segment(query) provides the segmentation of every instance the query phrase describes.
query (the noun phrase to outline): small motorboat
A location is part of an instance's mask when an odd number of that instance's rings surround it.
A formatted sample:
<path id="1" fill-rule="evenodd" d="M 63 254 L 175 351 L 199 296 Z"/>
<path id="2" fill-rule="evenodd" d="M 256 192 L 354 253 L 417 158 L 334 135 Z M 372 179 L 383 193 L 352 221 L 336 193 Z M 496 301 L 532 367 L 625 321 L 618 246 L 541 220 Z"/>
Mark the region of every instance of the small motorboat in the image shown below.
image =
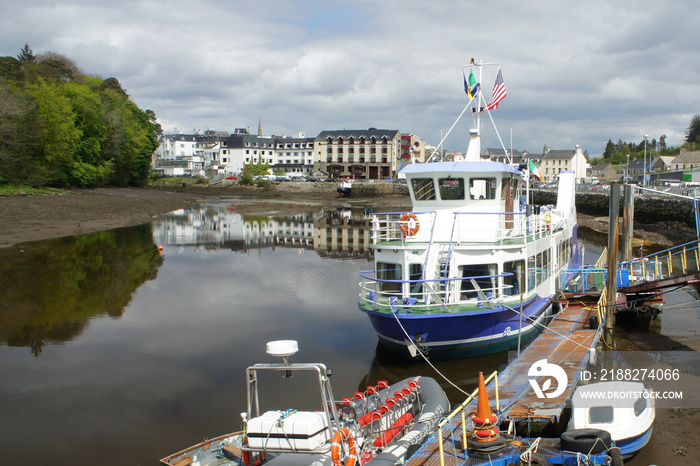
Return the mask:
<path id="1" fill-rule="evenodd" d="M 337 192 L 343 197 L 348 197 L 350 196 L 352 192 L 352 188 L 354 181 L 353 179 L 349 178 L 343 178 L 341 182 L 338 186 L 337 188 Z"/>
<path id="2" fill-rule="evenodd" d="M 612 440 L 621 451 L 623 459 L 627 459 L 633 456 L 646 445 L 651 437 L 655 413 L 655 406 L 652 390 L 646 387 L 640 382 L 616 381 L 614 382 L 602 382 L 579 386 L 572 397 L 572 416 L 568 427 L 570 431 L 575 430 L 594 429 L 603 430 L 609 433 Z"/>
<path id="3" fill-rule="evenodd" d="M 308 465 L 364 464 L 372 466 L 387 466 L 402 463 L 411 456 L 430 435 L 450 407 L 446 394 L 433 378 L 419 376 L 411 377 L 391 385 L 384 381 L 340 400 L 334 399 L 329 378 L 333 372 L 322 363 L 289 363 L 288 358 L 298 351 L 298 343 L 292 340 L 268 342 L 267 353 L 282 358 L 282 363 L 259 363 L 246 369 L 247 411 L 241 414 L 244 427 L 242 431 L 230 433 L 198 444 L 162 459 L 161 464 L 172 466 L 242 465 L 263 464 L 295 466 Z M 321 405 L 314 410 L 272 409 L 263 412 L 260 408 L 263 401 L 269 406 L 271 400 L 261 400 L 261 395 L 272 393 L 267 388 L 260 390 L 260 380 L 280 373 L 283 379 L 274 385 L 272 404 L 281 399 L 287 400 L 290 392 L 285 383 L 294 377 L 296 388 L 300 379 L 313 385 L 304 396 L 304 401 L 317 400 L 320 392 Z"/>

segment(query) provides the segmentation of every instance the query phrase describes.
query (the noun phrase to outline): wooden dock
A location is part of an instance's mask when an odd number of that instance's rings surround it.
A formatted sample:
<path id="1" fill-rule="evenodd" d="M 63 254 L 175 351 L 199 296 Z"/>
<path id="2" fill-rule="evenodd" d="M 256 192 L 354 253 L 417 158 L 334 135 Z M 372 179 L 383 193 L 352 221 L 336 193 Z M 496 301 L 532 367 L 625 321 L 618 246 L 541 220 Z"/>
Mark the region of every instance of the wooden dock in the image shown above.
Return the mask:
<path id="1" fill-rule="evenodd" d="M 561 299 L 561 311 L 557 313 L 544 331 L 497 377 L 498 397 L 496 397 L 496 378 L 487 384 L 487 389 L 492 409 L 500 415 L 502 423 L 519 422 L 557 423 L 580 378 L 581 371 L 588 362 L 591 348 L 595 348 L 603 328 L 590 328 L 591 316 L 598 320 L 597 298 L 582 296 L 566 296 Z M 470 415 L 476 411 L 477 400 L 473 398 L 462 405 L 465 416 L 456 415 L 442 428 L 444 464 L 484 464 L 484 460 L 470 459 L 463 453 L 462 417 L 467 433 L 474 429 Z M 566 388 L 559 396 L 552 398 L 538 398 L 530 382 L 529 372 L 534 363 L 546 358 L 548 364 L 556 364 L 565 371 L 567 378 Z M 410 459 L 406 464 L 416 466 L 440 465 L 440 448 L 438 436 L 434 433 Z"/>

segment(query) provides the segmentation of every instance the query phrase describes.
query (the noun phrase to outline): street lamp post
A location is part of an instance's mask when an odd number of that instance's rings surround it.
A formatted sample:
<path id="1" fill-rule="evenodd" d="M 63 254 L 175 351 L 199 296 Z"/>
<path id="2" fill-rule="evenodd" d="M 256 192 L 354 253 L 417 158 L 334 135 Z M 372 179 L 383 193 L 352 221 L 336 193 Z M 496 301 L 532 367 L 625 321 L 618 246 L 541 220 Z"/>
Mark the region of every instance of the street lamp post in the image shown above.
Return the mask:
<path id="1" fill-rule="evenodd" d="M 643 135 L 644 139 L 644 157 L 643 162 L 644 162 L 642 174 L 643 176 L 642 186 L 646 189 L 646 162 L 647 142 L 647 138 L 649 137 L 648 133 Z"/>

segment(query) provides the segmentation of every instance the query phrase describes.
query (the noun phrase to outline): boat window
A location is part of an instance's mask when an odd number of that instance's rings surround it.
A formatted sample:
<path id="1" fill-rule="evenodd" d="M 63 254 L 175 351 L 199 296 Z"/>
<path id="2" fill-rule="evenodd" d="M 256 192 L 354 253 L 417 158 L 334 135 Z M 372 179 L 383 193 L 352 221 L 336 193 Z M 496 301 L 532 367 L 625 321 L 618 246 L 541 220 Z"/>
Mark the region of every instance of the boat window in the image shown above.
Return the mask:
<path id="1" fill-rule="evenodd" d="M 464 179 L 462 178 L 453 178 L 449 177 L 447 178 L 439 178 L 438 181 L 441 200 L 465 200 Z"/>
<path id="2" fill-rule="evenodd" d="M 402 273 L 402 269 L 400 264 L 377 262 L 377 279 L 382 280 L 387 280 L 391 282 L 379 281 L 378 283 L 381 292 L 400 292 L 401 288 Z"/>
<path id="3" fill-rule="evenodd" d="M 417 178 L 415 179 L 411 179 L 411 185 L 414 195 L 415 199 L 420 201 L 429 200 L 435 200 L 436 198 L 433 178 Z"/>
<path id="4" fill-rule="evenodd" d="M 470 199 L 496 199 L 496 192 L 497 182 L 496 178 L 470 178 Z"/>
<path id="5" fill-rule="evenodd" d="M 510 296 L 518 295 L 524 292 L 523 288 L 524 270 L 524 260 L 520 260 L 516 261 L 509 261 L 504 263 L 503 272 L 506 273 L 511 273 L 514 275 L 506 275 L 503 279 L 504 287 L 503 291 L 505 295 Z"/>
<path id="6" fill-rule="evenodd" d="M 536 269 L 535 256 L 530 256 L 528 259 L 528 263 L 527 267 L 528 273 L 528 290 L 532 290 L 537 286 L 536 279 Z"/>
<path id="7" fill-rule="evenodd" d="M 589 409 L 589 422 L 593 424 L 612 423 L 614 419 L 614 411 L 612 406 L 596 406 Z"/>
<path id="8" fill-rule="evenodd" d="M 647 400 L 643 396 L 634 402 L 634 410 L 635 416 L 639 416 L 643 413 L 647 406 Z"/>
<path id="9" fill-rule="evenodd" d="M 497 271 L 497 264 L 476 264 L 460 266 L 462 280 L 461 285 L 461 299 L 475 299 L 479 297 L 477 289 L 472 281 L 472 278 L 484 296 L 495 295 L 497 283 L 496 279 Z"/>
<path id="10" fill-rule="evenodd" d="M 516 186 L 512 178 L 503 179 L 501 190 L 501 200 L 511 199 L 515 199 L 516 190 L 515 187 Z"/>
<path id="11" fill-rule="evenodd" d="M 410 297 L 417 298 L 421 300 L 423 292 L 423 265 L 418 263 L 413 263 L 409 265 L 409 280 L 411 281 L 410 286 Z"/>

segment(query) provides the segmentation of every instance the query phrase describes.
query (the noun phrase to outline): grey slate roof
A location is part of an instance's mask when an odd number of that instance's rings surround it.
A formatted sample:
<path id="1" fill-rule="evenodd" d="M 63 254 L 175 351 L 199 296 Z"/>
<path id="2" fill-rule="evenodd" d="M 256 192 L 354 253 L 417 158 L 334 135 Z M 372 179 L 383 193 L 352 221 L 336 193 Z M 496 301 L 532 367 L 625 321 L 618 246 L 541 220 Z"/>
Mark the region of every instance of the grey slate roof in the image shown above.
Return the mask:
<path id="1" fill-rule="evenodd" d="M 389 139 L 392 139 L 401 133 L 397 130 L 382 129 L 372 128 L 364 130 L 326 130 L 321 132 L 315 139 L 326 139 L 329 137 L 336 139 L 339 137 L 346 139 L 350 137 L 358 138 L 364 136 L 365 138 L 369 138 L 373 136 L 379 139 L 385 136 Z"/>
<path id="2" fill-rule="evenodd" d="M 572 160 L 576 152 L 575 150 L 551 150 L 543 156 L 543 160 L 546 159 L 565 159 Z"/>

